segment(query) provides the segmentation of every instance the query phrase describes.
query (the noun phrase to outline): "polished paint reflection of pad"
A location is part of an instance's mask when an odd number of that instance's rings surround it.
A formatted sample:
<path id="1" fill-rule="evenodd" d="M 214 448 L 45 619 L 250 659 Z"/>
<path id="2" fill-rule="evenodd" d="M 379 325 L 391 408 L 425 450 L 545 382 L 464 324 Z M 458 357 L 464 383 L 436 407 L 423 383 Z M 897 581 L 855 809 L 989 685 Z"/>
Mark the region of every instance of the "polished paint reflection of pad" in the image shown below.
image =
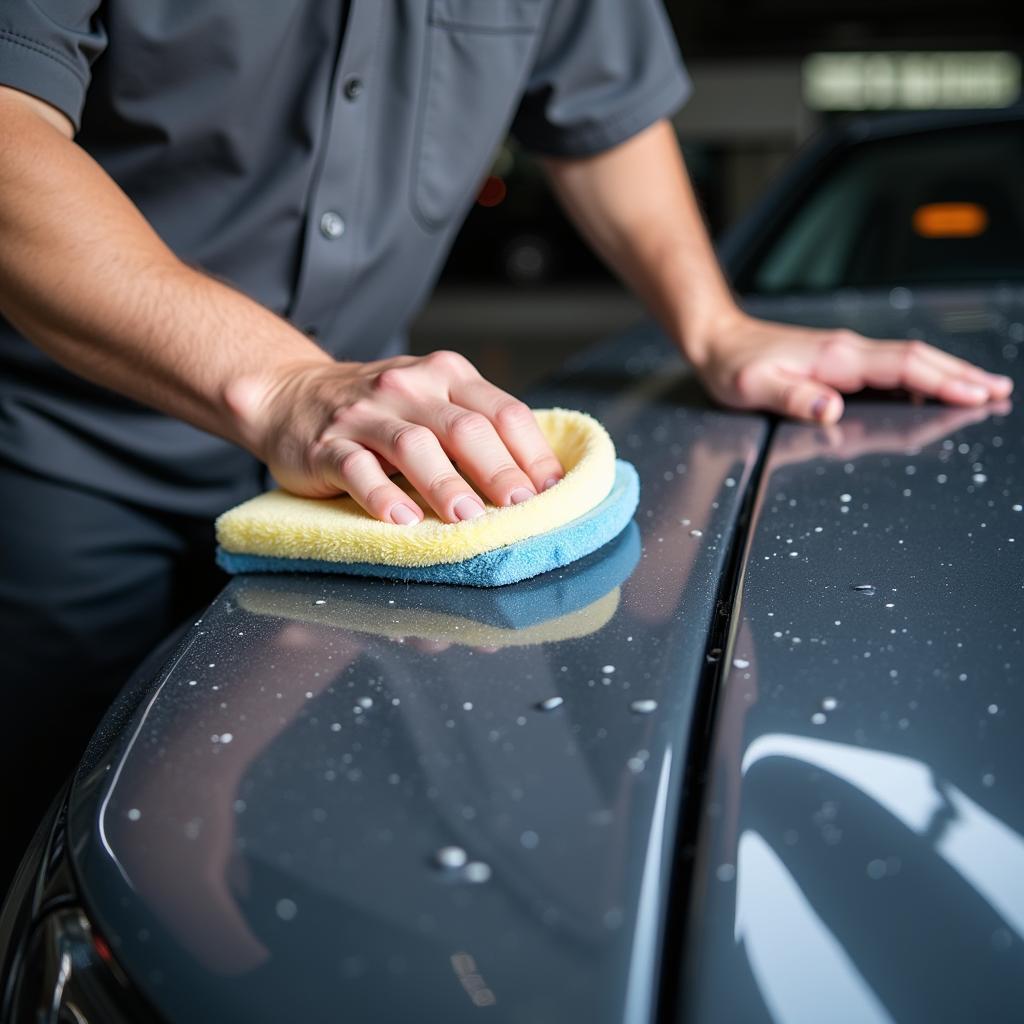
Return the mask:
<path id="1" fill-rule="evenodd" d="M 558 642 L 590 635 L 609 623 L 619 606 L 621 587 L 638 563 L 641 549 L 638 527 L 633 523 L 607 547 L 583 560 L 571 576 L 553 573 L 508 590 L 497 588 L 483 594 L 455 586 L 397 587 L 379 581 L 357 580 L 319 590 L 312 578 L 252 577 L 234 594 L 240 608 L 251 613 L 296 622 L 397 639 L 412 638 L 459 645 L 497 649 Z"/>
<path id="2" fill-rule="evenodd" d="M 556 409 L 536 411 L 537 421 L 567 473 L 553 488 L 521 504 L 505 508 L 489 507 L 484 517 L 455 524 L 444 524 L 432 514 L 414 526 L 397 526 L 374 520 L 350 498 L 304 499 L 279 491 L 267 493 L 227 512 L 217 521 L 219 564 L 229 572 L 336 572 L 409 581 L 495 586 L 516 582 L 573 562 L 612 540 L 632 518 L 639 497 L 639 481 L 632 465 L 615 459 L 613 442 L 597 421 L 582 413 Z M 412 495 L 416 493 L 400 477 L 395 481 Z"/>

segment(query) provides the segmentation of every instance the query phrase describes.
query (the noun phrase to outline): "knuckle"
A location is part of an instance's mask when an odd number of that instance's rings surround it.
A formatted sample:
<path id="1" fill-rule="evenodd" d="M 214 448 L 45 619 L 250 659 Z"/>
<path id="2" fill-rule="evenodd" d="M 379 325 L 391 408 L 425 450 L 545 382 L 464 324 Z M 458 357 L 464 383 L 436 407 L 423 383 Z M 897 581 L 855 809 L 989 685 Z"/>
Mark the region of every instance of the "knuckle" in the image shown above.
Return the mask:
<path id="1" fill-rule="evenodd" d="M 927 347 L 924 343 L 918 340 L 913 340 L 906 343 L 903 352 L 903 363 L 905 367 L 922 361 L 924 357 Z"/>
<path id="2" fill-rule="evenodd" d="M 486 433 L 489 425 L 486 417 L 478 413 L 470 411 L 461 411 L 452 416 L 448 425 L 448 433 L 455 441 L 470 441 L 477 440 Z"/>
<path id="3" fill-rule="evenodd" d="M 526 468 L 530 472 L 535 473 L 555 471 L 556 473 L 560 473 L 564 470 L 557 457 L 552 454 L 545 453 L 537 456 L 529 461 Z"/>
<path id="4" fill-rule="evenodd" d="M 843 359 L 853 346 L 854 338 L 851 332 L 841 329 L 827 333 L 822 352 L 822 356 L 825 361 L 834 361 Z"/>
<path id="5" fill-rule="evenodd" d="M 532 412 L 527 404 L 517 399 L 509 399 L 501 404 L 496 411 L 494 419 L 499 429 L 513 431 L 520 430 L 530 425 L 533 420 Z"/>
<path id="6" fill-rule="evenodd" d="M 362 471 L 373 468 L 373 464 L 379 465 L 374 455 L 368 449 L 355 449 L 342 454 L 337 463 L 338 472 L 344 480 L 348 480 L 354 475 Z"/>
<path id="7" fill-rule="evenodd" d="M 801 389 L 798 383 L 794 383 L 785 386 L 782 391 L 780 398 L 782 408 L 790 415 L 795 415 L 803 413 L 801 398 Z"/>
<path id="8" fill-rule="evenodd" d="M 422 453 L 425 448 L 429 447 L 434 438 L 432 432 L 422 425 L 412 424 L 398 427 L 394 432 L 391 445 L 392 450 L 401 458 Z"/>
<path id="9" fill-rule="evenodd" d="M 437 350 L 424 357 L 426 362 L 434 368 L 453 374 L 463 373 L 471 365 L 467 359 L 459 353 L 449 350 Z"/>
<path id="10" fill-rule="evenodd" d="M 365 506 L 375 514 L 382 513 L 392 501 L 393 493 L 393 485 L 383 483 L 372 487 L 365 497 Z"/>
<path id="11" fill-rule="evenodd" d="M 452 471 L 443 471 L 432 477 L 429 483 L 429 490 L 436 495 L 455 488 L 464 488 L 465 486 L 458 475 Z"/>
<path id="12" fill-rule="evenodd" d="M 390 367 L 381 371 L 377 376 L 374 385 L 376 390 L 387 393 L 404 393 L 408 388 L 408 369 L 401 367 Z"/>
<path id="13" fill-rule="evenodd" d="M 509 463 L 503 463 L 492 468 L 487 477 L 487 485 L 492 488 L 499 489 L 518 486 L 529 483 L 522 471 L 516 466 Z"/>
<path id="14" fill-rule="evenodd" d="M 760 368 L 756 362 L 747 362 L 735 372 L 733 379 L 734 390 L 744 400 L 751 398 L 755 394 Z"/>

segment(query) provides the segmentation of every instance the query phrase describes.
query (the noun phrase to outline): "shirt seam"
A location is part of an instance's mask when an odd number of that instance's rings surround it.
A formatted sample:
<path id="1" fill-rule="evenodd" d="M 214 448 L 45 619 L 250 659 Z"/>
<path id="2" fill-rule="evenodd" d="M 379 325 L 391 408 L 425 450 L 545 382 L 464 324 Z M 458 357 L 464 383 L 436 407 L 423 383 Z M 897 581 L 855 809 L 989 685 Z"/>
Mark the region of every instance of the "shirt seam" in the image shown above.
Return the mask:
<path id="1" fill-rule="evenodd" d="M 82 85 L 87 85 L 86 78 L 76 66 L 58 51 L 30 37 L 19 34 L 6 29 L 0 29 L 0 42 L 5 42 L 11 45 L 20 47 L 48 58 L 73 74 Z"/>
<path id="2" fill-rule="evenodd" d="M 522 133 L 522 141 L 528 148 L 555 153 L 569 153 L 614 147 L 623 131 L 629 133 L 635 124 L 646 121 L 649 126 L 666 114 L 651 113 L 652 108 L 661 108 L 670 98 L 678 97 L 676 102 L 681 105 L 689 96 L 692 90 L 688 81 L 682 73 L 648 91 L 631 103 L 629 108 L 595 126 L 561 130 L 545 126 L 537 133 L 528 130 Z"/>

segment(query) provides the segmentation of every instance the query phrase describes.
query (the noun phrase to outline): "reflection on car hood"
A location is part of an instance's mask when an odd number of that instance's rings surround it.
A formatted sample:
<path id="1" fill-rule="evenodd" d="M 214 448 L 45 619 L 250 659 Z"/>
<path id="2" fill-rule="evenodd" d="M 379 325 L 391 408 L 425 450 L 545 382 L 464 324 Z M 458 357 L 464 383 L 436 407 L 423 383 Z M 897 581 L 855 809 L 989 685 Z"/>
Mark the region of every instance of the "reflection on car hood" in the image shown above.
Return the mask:
<path id="1" fill-rule="evenodd" d="M 1024 1003 L 1024 709 L 1021 698 L 1024 525 L 1024 412 L 1017 403 L 978 411 L 857 400 L 834 431 L 784 423 L 773 436 L 754 511 L 711 753 L 712 772 L 698 858 L 679 1016 L 686 1021 L 850 1022 L 1016 1020 Z M 760 314 L 811 323 L 842 323 L 882 337 L 922 336 L 1022 382 L 1017 350 L 1024 341 L 1024 289 L 1007 287 L 987 292 L 909 292 L 751 303 Z"/>

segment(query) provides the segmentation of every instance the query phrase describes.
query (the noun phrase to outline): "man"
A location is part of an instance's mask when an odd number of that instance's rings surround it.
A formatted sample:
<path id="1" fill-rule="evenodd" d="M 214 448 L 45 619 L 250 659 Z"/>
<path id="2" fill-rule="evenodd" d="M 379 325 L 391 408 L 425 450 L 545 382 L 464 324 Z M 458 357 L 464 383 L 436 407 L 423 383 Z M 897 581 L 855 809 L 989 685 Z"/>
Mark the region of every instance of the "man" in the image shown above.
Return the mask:
<path id="1" fill-rule="evenodd" d="M 97 717 L 133 665 L 180 618 L 213 594 L 210 521 L 219 511 L 261 489 L 263 463 L 286 488 L 315 497 L 347 491 L 374 516 L 402 527 L 425 515 L 388 477 L 396 468 L 411 480 L 433 512 L 450 523 L 482 514 L 484 500 L 501 505 L 525 500 L 558 479 L 562 470 L 523 405 L 490 384 L 455 353 L 402 356 L 402 330 L 427 293 L 496 147 L 508 129 L 543 158 L 557 194 L 591 243 L 644 298 L 718 400 L 828 424 L 841 416 L 841 391 L 899 386 L 968 406 L 1008 394 L 1011 384 L 919 343 L 873 343 L 847 332 L 803 330 L 759 322 L 738 311 L 716 265 L 667 119 L 689 89 L 658 0 L 268 0 L 7 0 L 0 8 L 0 314 L 0 488 L 7 513 L 0 577 L 5 878 L 29 828 L 77 756 Z"/>

